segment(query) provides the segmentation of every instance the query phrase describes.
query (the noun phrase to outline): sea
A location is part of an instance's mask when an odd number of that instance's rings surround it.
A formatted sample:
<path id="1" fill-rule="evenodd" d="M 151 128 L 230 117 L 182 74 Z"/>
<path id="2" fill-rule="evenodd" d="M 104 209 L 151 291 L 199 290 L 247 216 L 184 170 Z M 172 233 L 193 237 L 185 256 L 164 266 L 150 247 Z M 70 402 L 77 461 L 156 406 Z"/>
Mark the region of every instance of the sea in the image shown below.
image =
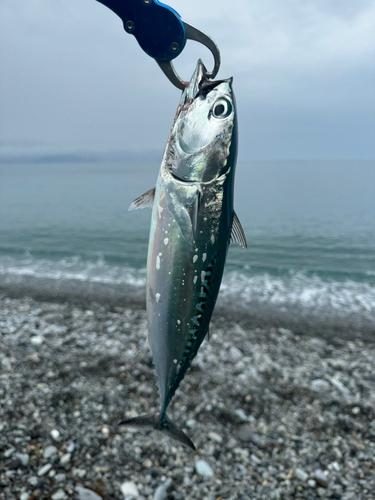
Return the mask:
<path id="1" fill-rule="evenodd" d="M 321 330 L 328 325 L 352 331 L 366 329 L 375 336 L 375 160 L 240 161 L 236 169 L 235 209 L 244 229 L 248 244 L 247 251 L 233 243 L 230 247 L 217 308 L 235 315 L 272 321 L 285 327 L 300 324 L 318 325 Z M 0 288 L 1 292 L 33 294 L 43 291 L 45 297 L 73 293 L 84 296 L 87 291 L 96 291 L 96 299 L 117 296 L 117 302 L 126 304 L 131 300 L 145 302 L 146 261 L 151 211 L 147 209 L 128 212 L 132 200 L 155 185 L 161 158 L 133 157 L 119 161 L 85 161 L 78 159 L 14 161 L 0 163 Z"/>

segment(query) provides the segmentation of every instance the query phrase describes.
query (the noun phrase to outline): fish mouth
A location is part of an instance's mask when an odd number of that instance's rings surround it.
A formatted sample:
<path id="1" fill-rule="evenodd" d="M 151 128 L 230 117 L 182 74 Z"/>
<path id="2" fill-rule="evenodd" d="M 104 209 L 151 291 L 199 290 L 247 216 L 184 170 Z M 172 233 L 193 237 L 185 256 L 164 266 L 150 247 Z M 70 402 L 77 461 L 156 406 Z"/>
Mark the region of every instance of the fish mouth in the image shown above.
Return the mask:
<path id="1" fill-rule="evenodd" d="M 190 101 L 194 100 L 200 97 L 205 98 L 208 93 L 215 88 L 220 84 L 226 82 L 232 84 L 233 78 L 222 80 L 210 80 L 207 75 L 207 70 L 201 59 L 199 59 L 196 68 L 188 85 L 183 93 L 184 101 L 186 103 Z"/>

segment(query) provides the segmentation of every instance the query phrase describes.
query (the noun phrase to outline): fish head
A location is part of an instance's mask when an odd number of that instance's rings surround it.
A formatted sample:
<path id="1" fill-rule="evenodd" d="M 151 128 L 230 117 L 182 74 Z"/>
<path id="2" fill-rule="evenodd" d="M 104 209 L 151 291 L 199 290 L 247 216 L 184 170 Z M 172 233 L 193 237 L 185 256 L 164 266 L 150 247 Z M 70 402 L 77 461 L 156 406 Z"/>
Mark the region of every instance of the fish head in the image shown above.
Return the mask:
<path id="1" fill-rule="evenodd" d="M 207 77 L 207 71 L 200 59 L 194 73 L 188 85 L 182 95 L 166 153 L 166 166 L 172 175 L 179 180 L 185 182 L 210 182 L 227 173 L 235 163 L 237 151 L 237 132 L 235 99 L 232 88 L 232 79 L 212 81 Z"/>

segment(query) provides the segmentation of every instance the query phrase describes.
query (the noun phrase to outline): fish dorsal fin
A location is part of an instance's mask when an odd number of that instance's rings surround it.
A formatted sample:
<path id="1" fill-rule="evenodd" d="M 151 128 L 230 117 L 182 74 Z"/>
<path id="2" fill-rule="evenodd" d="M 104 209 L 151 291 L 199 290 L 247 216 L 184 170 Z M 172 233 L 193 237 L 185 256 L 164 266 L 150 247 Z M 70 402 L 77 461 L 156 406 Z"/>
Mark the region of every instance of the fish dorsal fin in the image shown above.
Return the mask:
<path id="1" fill-rule="evenodd" d="M 245 235 L 241 224 L 235 212 L 233 212 L 233 217 L 231 233 L 230 242 L 232 243 L 234 242 L 238 244 L 245 249 L 247 248 L 247 244 Z"/>
<path id="2" fill-rule="evenodd" d="M 152 208 L 154 203 L 155 192 L 155 188 L 152 188 L 134 200 L 129 207 L 128 211 L 139 209 L 148 208 Z"/>

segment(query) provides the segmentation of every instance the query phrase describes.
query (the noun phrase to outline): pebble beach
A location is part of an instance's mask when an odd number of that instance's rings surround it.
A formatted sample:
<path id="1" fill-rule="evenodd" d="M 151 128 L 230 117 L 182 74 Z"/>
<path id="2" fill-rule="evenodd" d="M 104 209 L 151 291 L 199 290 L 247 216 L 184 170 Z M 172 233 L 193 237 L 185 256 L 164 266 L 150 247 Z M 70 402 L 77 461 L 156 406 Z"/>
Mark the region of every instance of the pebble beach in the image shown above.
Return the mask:
<path id="1" fill-rule="evenodd" d="M 121 419 L 157 411 L 158 397 L 152 360 L 146 341 L 147 332 L 146 315 L 142 306 L 121 307 L 103 303 L 51 302 L 22 297 L 10 298 L 3 294 L 0 298 L 0 497 L 5 500 L 65 499 L 84 500 L 216 500 L 305 499 L 369 500 L 375 497 L 375 343 L 355 331 L 324 335 L 319 329 L 306 333 L 274 325 L 254 326 L 250 321 L 216 311 L 211 326 L 209 340 L 205 341 L 170 406 L 169 416 L 182 427 L 196 445 L 196 453 L 155 431 L 144 432 L 118 426 Z"/>

